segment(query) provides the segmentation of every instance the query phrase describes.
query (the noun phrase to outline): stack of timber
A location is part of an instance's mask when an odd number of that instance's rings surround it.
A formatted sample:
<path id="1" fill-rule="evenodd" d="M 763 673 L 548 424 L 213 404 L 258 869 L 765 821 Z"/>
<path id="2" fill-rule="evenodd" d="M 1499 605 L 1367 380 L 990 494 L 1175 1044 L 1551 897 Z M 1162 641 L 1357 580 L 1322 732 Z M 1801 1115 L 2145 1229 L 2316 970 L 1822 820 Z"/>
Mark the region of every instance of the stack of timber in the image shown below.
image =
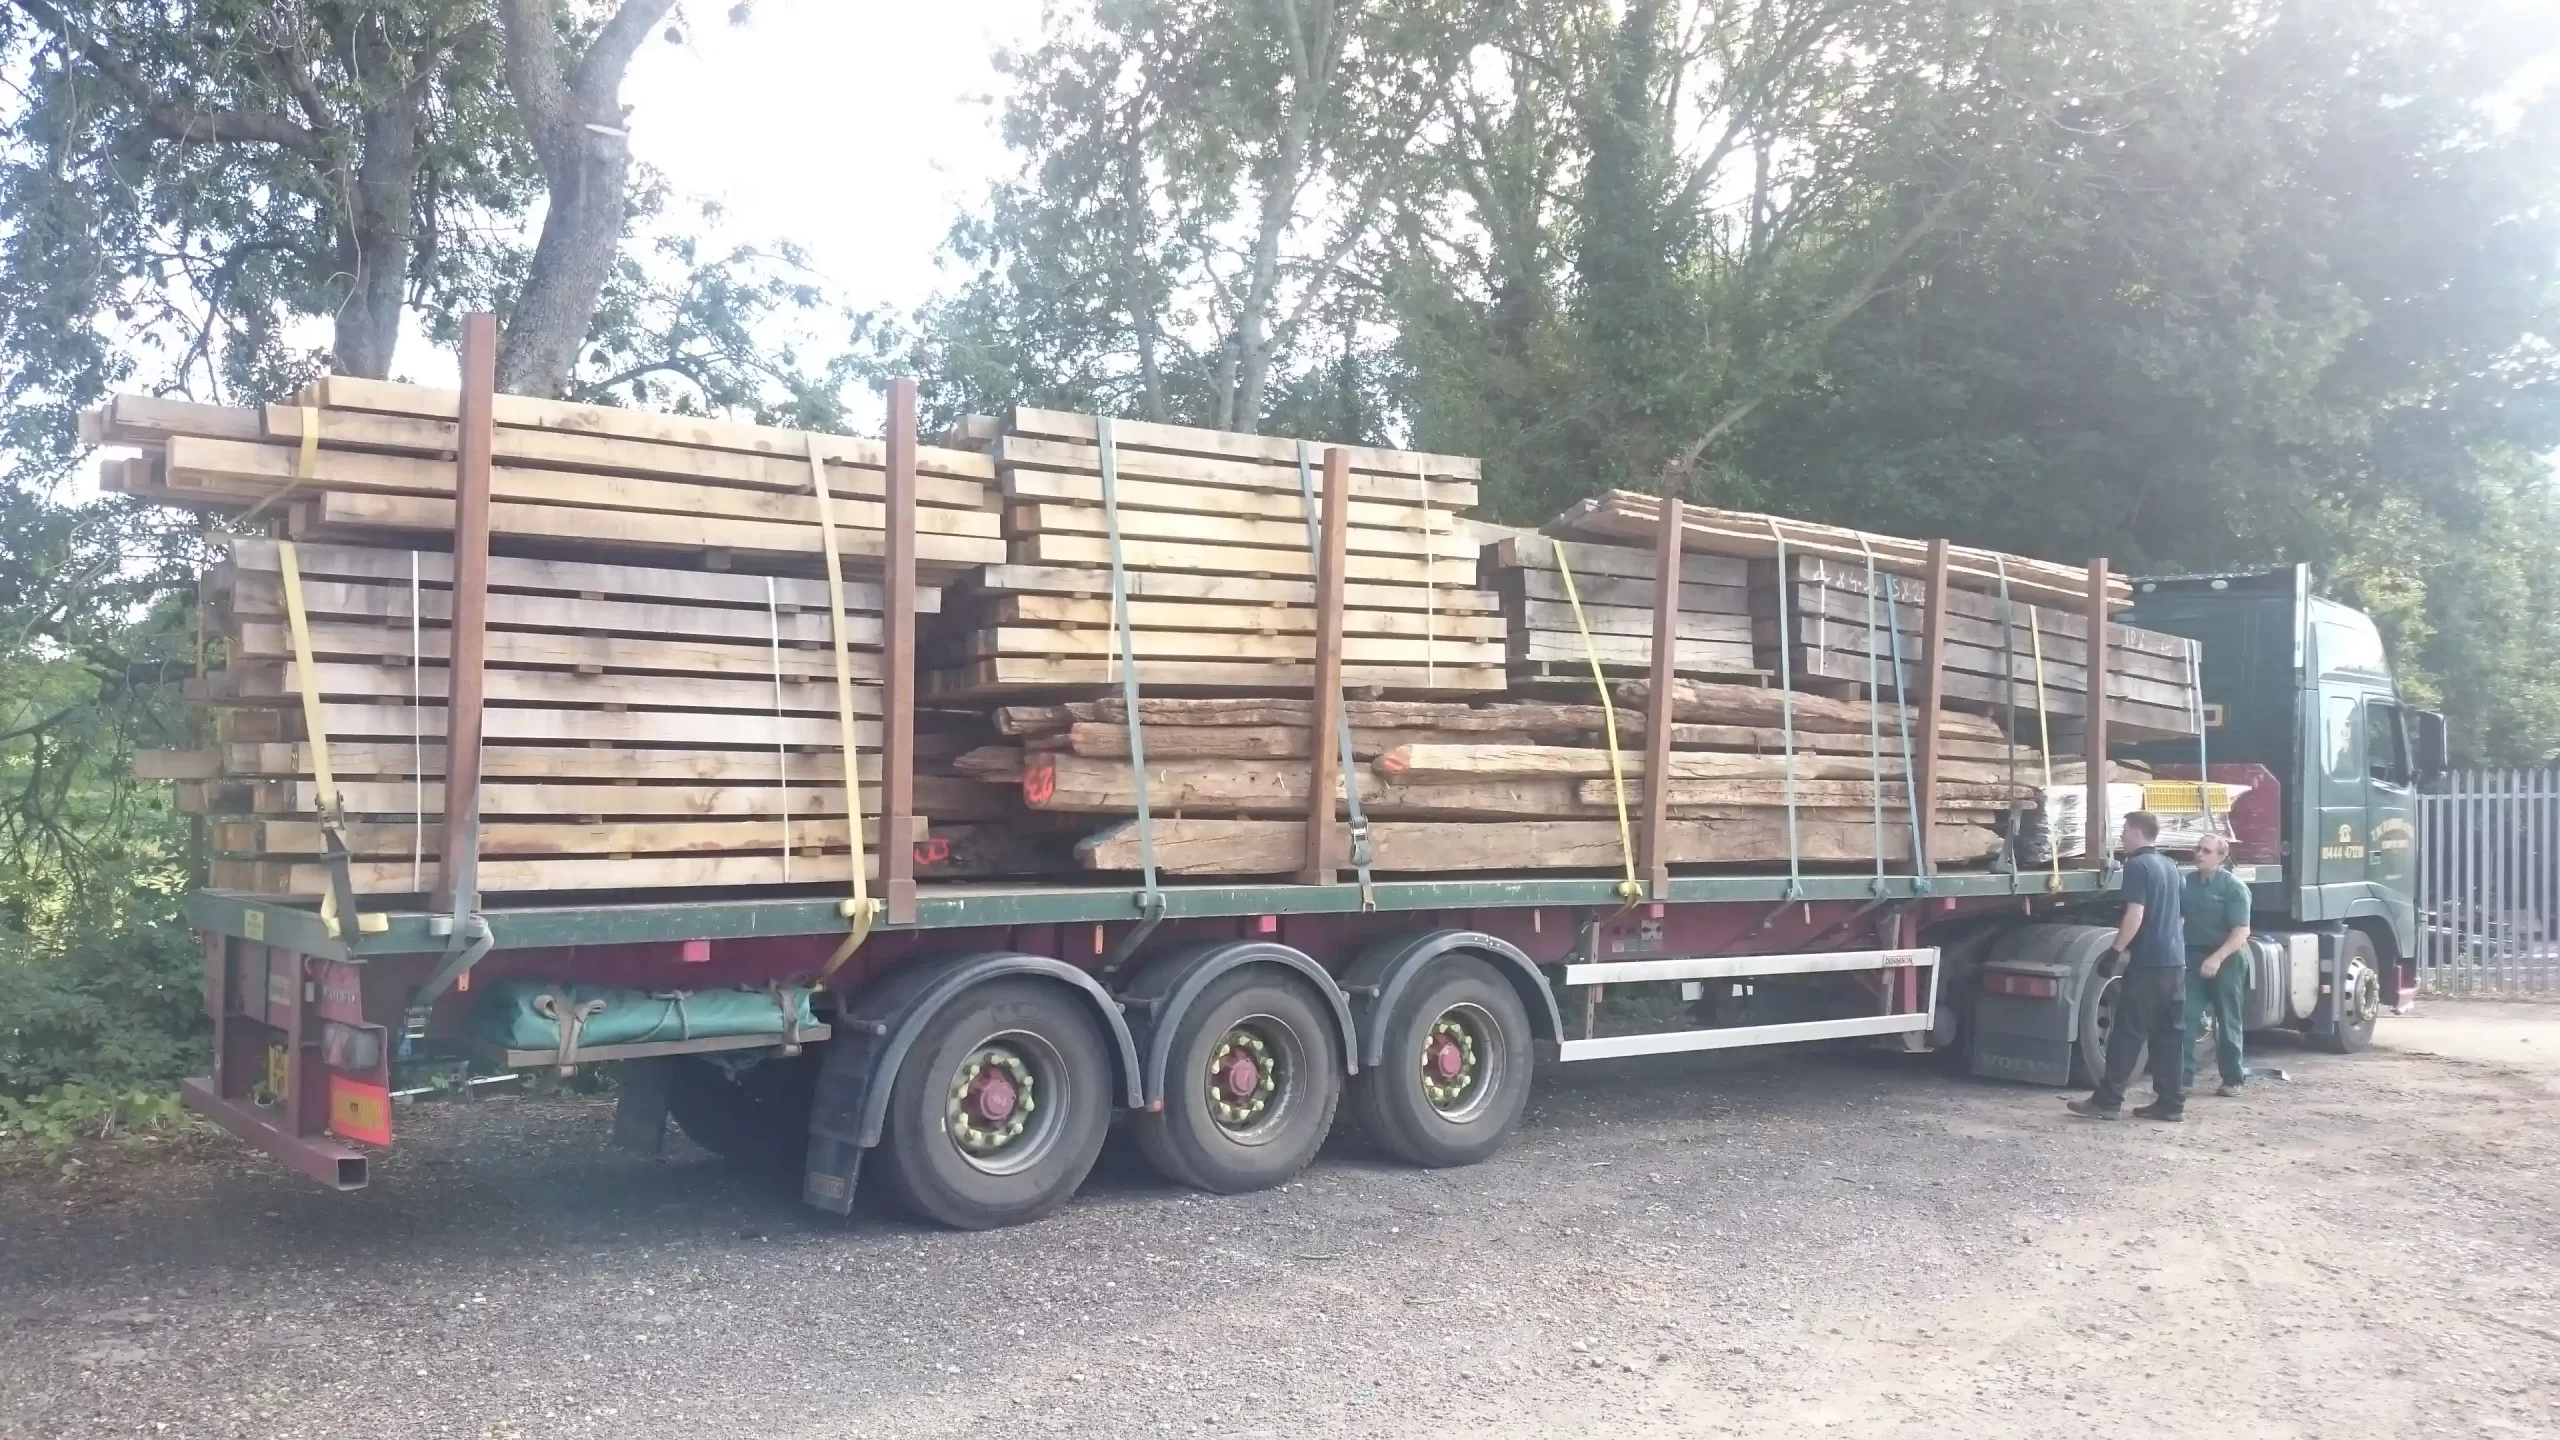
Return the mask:
<path id="1" fill-rule="evenodd" d="M 1501 538 L 1484 550 L 1485 583 L 1500 596 L 1507 628 L 1507 657 L 1515 681 L 1551 680 L 1588 685 L 1594 659 L 1609 674 L 1638 674 L 1650 667 L 1657 595 L 1654 553 L 1618 544 L 1569 543 L 1533 532 Z M 1718 554 L 1685 554 L 1680 565 L 1679 630 L 1673 656 L 1674 673 L 1686 676 L 1760 678 L 1747 600 L 1750 562 Z"/>
<path id="2" fill-rule="evenodd" d="M 1645 768 L 1640 710 L 1616 711 L 1622 741 L 1614 771 L 1599 703 L 1347 701 L 1356 780 L 1370 828 L 1374 869 L 1392 873 L 1620 868 L 1625 862 L 1618 803 L 1637 804 Z M 1911 864 L 1909 770 L 1891 740 L 1871 736 L 1866 706 L 1756 687 L 1684 681 L 1674 700 L 1667 862 L 1683 865 L 1763 865 L 1786 860 L 1788 794 L 1794 794 L 1798 850 L 1806 864 L 1872 863 L 1880 846 L 1888 864 Z M 1338 745 L 1332 727 L 1314 727 L 1306 699 L 1157 699 L 1139 702 L 1157 865 L 1167 875 L 1280 875 L 1303 865 L 1313 745 Z M 1015 775 L 1026 812 L 1112 821 L 1075 846 L 1078 867 L 1119 872 L 1139 868 L 1138 785 L 1125 704 L 1103 700 L 999 708 L 996 727 L 1016 743 L 990 747 L 981 762 L 991 777 Z M 2037 755 L 2016 751 L 1990 721 L 1948 714 L 1931 856 L 1937 864 L 1971 863 L 1995 855 L 2003 842 L 1996 822 L 2033 799 Z"/>
<path id="3" fill-rule="evenodd" d="M 887 463 L 883 442 L 498 394 L 493 400 L 477 879 L 482 893 L 848 884 L 858 828 L 867 875 L 876 875 L 884 838 L 907 847 L 926 835 L 920 817 L 892 838 L 880 830 Z M 179 804 L 205 818 L 216 888 L 310 899 L 328 888 L 320 763 L 332 771 L 358 895 L 417 895 L 442 885 L 459 401 L 456 392 L 330 376 L 290 405 L 230 409 L 126 394 L 82 418 L 85 439 L 140 450 L 102 463 L 106 489 L 207 513 L 216 562 L 201 582 L 206 664 L 188 692 L 204 711 L 198 748 L 140 756 L 139 773 L 180 782 Z M 943 578 L 1004 554 L 985 455 L 917 450 L 914 610 L 935 612 Z M 826 578 L 822 503 L 844 566 L 842 636 Z M 923 779 L 918 804 L 975 797 L 977 786 Z M 306 624 L 298 648 L 287 601 L 287 538 Z M 849 722 L 859 765 L 850 794 L 842 745 Z M 852 682 L 838 704 L 838 641 Z"/>
<path id="4" fill-rule="evenodd" d="M 830 614 L 824 581 L 495 555 L 491 558 L 480 795 L 480 888 L 494 892 L 849 882 L 852 830 L 836 709 Z M 441 859 L 452 559 L 447 553 L 308 543 L 294 547 L 314 672 L 306 677 L 294 655 L 278 541 L 238 536 L 203 582 L 208 641 L 221 660 L 189 688 L 214 714 L 210 749 L 148 757 L 145 773 L 185 776 L 179 804 L 210 819 L 217 889 L 314 896 L 326 889 L 317 760 L 303 699 L 306 681 L 316 693 L 358 892 L 409 894 L 434 888 Z M 864 850 L 879 851 L 880 592 L 875 581 L 847 582 Z"/>
<path id="5" fill-rule="evenodd" d="M 1812 692 L 1841 695 L 1917 693 L 1929 617 L 1929 546 L 1922 542 L 1763 515 L 1683 506 L 1679 674 L 1700 674 L 1719 656 L 1742 655 L 1743 664 Z M 2016 723 L 2021 738 L 2079 736 L 2089 716 L 2089 578 L 2084 570 L 2019 556 L 1949 545 L 1939 692 L 1943 706 Z M 1585 572 L 1626 577 L 1621 588 L 1601 590 L 1614 601 L 1651 606 L 1662 509 L 1655 497 L 1618 491 L 1582 503 L 1550 524 L 1546 536 L 1509 540 L 1487 552 L 1505 593 L 1535 594 L 1560 544 L 1575 572 L 1591 628 L 1624 630 L 1620 638 L 1593 637 L 1605 663 L 1640 667 L 1651 651 L 1651 612 L 1596 607 Z M 2124 743 L 2195 737 L 2199 718 L 2197 648 L 2193 640 L 2108 621 L 2104 673 L 2110 738 Z M 2110 574 L 2104 600 L 2111 613 L 2130 604 L 2130 581 Z M 1571 627 L 1570 610 L 1519 611 L 1545 625 Z M 1545 653 L 1582 646 L 1579 634 L 1566 627 L 1547 640 Z"/>
<path id="6" fill-rule="evenodd" d="M 490 529 L 494 548 L 796 574 L 819 574 L 823 546 L 812 460 L 822 461 L 841 552 L 850 563 L 876 565 L 884 549 L 885 451 L 880 441 L 503 394 L 495 397 Z M 332 375 L 310 385 L 297 405 L 225 407 L 125 394 L 82 416 L 82 438 L 89 443 L 141 447 L 142 455 L 102 466 L 104 488 L 164 504 L 279 521 L 290 538 L 449 549 L 454 517 L 457 391 Z M 923 447 L 918 452 L 917 564 L 920 577 L 939 582 L 962 569 L 1005 558 L 1000 518 L 987 503 L 994 470 L 985 455 Z"/>
<path id="7" fill-rule="evenodd" d="M 1113 427 L 1112 457 L 1132 651 L 1141 687 L 1154 694 L 1303 690 L 1314 679 L 1317 603 L 1304 466 L 1322 507 L 1322 448 L 1289 439 L 1122 420 Z M 1120 682 L 1099 426 L 1094 417 L 1028 409 L 962 426 L 951 438 L 983 440 L 1005 505 L 1007 555 L 957 589 L 927 644 L 928 692 L 939 699 L 1004 697 L 1038 691 L 1097 693 Z M 1352 447 L 1341 651 L 1344 683 L 1354 691 L 1415 696 L 1496 692 L 1505 686 L 1502 618 L 1495 597 L 1477 588 L 1478 551 L 1491 532 L 1465 515 L 1476 502 L 1481 463 L 1469 458 Z"/>

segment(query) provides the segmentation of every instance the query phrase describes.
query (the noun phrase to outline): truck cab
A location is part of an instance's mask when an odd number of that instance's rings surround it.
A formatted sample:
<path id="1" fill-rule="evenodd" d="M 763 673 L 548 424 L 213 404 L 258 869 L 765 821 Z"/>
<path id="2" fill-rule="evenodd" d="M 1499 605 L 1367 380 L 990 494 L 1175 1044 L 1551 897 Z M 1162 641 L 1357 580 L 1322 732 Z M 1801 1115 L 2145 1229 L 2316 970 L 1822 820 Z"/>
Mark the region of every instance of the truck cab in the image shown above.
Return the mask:
<path id="1" fill-rule="evenodd" d="M 2368 953 L 2385 1001 L 2396 1004 L 2414 979 L 2407 966 L 2416 949 L 2414 793 L 2445 766 L 2442 717 L 2410 706 L 2398 691 L 2379 632 L 2369 615 L 2312 594 L 2306 566 L 2253 573 L 2138 579 L 2127 622 L 2198 640 L 2205 721 L 2202 746 L 2177 741 L 2129 747 L 2124 753 L 2171 777 L 2207 765 L 2213 779 L 2273 786 L 2276 804 L 2249 807 L 2275 827 L 2278 879 L 2257 870 L 2254 927 L 2275 936 L 2307 932 L 2321 936 L 2324 955 Z"/>

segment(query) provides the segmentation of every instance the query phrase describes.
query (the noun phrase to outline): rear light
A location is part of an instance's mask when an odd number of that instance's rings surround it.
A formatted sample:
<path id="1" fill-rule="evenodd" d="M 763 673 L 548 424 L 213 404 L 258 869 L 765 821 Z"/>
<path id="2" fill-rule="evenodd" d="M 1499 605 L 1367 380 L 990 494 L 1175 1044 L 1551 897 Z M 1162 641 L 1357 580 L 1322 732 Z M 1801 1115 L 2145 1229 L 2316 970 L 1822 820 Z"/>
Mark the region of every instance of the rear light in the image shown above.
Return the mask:
<path id="1" fill-rule="evenodd" d="M 1985 993 L 2035 999 L 2054 999 L 2060 995 L 2060 981 L 2048 976 L 1995 971 L 1986 971 L 1982 985 Z"/>

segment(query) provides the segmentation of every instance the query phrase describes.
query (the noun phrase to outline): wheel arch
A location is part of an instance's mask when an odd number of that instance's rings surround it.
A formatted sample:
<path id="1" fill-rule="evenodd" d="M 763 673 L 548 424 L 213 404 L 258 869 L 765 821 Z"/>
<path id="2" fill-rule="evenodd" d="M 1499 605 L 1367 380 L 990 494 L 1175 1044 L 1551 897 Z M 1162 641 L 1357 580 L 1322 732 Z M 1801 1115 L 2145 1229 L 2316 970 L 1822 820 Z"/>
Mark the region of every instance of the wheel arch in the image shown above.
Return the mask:
<path id="1" fill-rule="evenodd" d="M 1356 1053 L 1358 1037 L 1349 1001 L 1341 985 L 1310 955 L 1277 941 L 1212 941 L 1173 951 L 1146 964 L 1120 997 L 1120 1004 L 1145 1015 L 1144 1036 L 1134 1050 L 1139 1083 L 1132 1087 L 1132 1108 L 1154 1110 L 1162 1107 L 1174 1033 L 1182 1015 L 1211 984 L 1241 968 L 1266 967 L 1281 970 L 1311 985 L 1324 1000 L 1333 1019 L 1347 1074 L 1357 1074 L 1361 1063 Z"/>
<path id="2" fill-rule="evenodd" d="M 1561 1040 L 1561 1015 L 1543 971 L 1518 946 L 1484 932 L 1447 929 L 1410 933 L 1381 940 L 1361 952 L 1346 971 L 1342 987 L 1351 996 L 1351 1010 L 1358 1023 L 1358 1062 L 1371 1068 L 1384 1063 L 1385 1020 L 1410 984 L 1428 962 L 1450 953 L 1465 952 L 1490 961 L 1518 995 L 1529 1018 L 1531 1032 L 1536 1039 L 1552 1042 Z"/>

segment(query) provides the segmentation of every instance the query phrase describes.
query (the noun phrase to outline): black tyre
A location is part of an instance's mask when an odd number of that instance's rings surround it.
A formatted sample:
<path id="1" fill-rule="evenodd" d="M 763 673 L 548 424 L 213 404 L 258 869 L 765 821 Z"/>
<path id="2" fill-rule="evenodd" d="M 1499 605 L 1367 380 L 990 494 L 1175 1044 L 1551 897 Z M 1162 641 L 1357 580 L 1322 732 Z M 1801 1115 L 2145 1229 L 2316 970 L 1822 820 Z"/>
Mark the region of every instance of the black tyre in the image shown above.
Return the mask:
<path id="1" fill-rule="evenodd" d="M 1242 1193 L 1284 1183 L 1311 1162 L 1330 1130 L 1341 1097 L 1344 1067 L 1333 1015 L 1305 985 L 1265 967 L 1245 967 L 1212 982 L 1177 1019 L 1167 1063 L 1163 1110 L 1136 1116 L 1136 1136 L 1149 1161 L 1170 1180 L 1217 1193 Z"/>
<path id="2" fill-rule="evenodd" d="M 769 1058 L 734 1072 L 700 1057 L 678 1057 L 668 1091 L 668 1112 L 688 1139 L 716 1155 L 741 1166 L 778 1172 L 796 1170 L 805 1157 L 817 1062 L 815 1051 L 798 1056 Z"/>
<path id="3" fill-rule="evenodd" d="M 2382 1006 L 2380 961 L 2369 934 L 2349 927 L 2339 944 L 2339 1027 L 2330 1033 L 2310 1035 L 2312 1040 L 2323 1049 L 2338 1054 L 2358 1053 L 2369 1046 Z"/>
<path id="4" fill-rule="evenodd" d="M 932 1020 L 903 1059 L 894 1082 L 882 1146 L 891 1192 L 911 1213 L 958 1229 L 986 1229 L 1040 1218 L 1063 1204 L 1086 1178 L 1107 1136 L 1113 1069 L 1100 1027 L 1082 1002 L 1059 986 L 1026 978 L 991 982 L 954 1001 Z"/>
<path id="5" fill-rule="evenodd" d="M 2076 1018 L 2076 1031 L 2071 1060 L 2071 1082 L 2074 1088 L 2092 1088 L 2098 1083 L 2104 1067 L 2107 1041 L 2119 1019 L 2122 990 L 2122 974 L 2106 975 L 2094 964 L 2087 974 Z M 2140 1073 L 2141 1065 L 2138 1057 L 2134 1073 Z"/>
<path id="6" fill-rule="evenodd" d="M 1454 953 L 1433 962 L 1412 982 L 1384 1021 L 1383 1063 L 1353 1078 L 1351 1091 L 1363 1128 L 1380 1147 L 1411 1164 L 1436 1168 L 1478 1163 L 1500 1147 L 1525 1107 L 1534 1061 L 1533 1039 L 1520 997 L 1487 960 Z"/>

